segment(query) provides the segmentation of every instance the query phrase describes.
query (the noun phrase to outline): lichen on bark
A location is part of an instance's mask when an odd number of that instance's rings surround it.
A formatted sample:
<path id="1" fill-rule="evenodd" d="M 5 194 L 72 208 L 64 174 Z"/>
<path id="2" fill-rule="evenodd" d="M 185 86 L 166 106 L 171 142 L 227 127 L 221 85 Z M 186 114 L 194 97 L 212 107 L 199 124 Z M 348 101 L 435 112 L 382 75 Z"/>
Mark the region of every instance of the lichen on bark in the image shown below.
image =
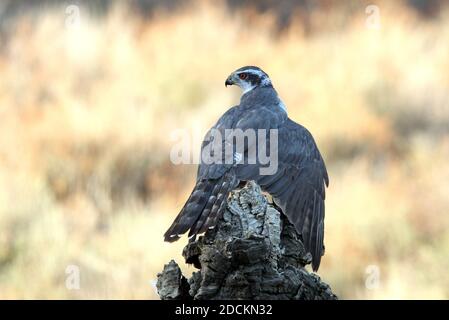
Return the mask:
<path id="1" fill-rule="evenodd" d="M 191 239 L 182 252 L 187 264 L 192 264 L 198 269 L 188 280 L 183 276 L 179 267 L 173 260 L 158 274 L 157 287 L 161 299 L 196 299 L 200 300 L 219 299 L 249 299 L 253 300 L 264 299 L 274 300 L 283 299 L 291 300 L 306 299 L 337 299 L 327 284 L 321 281 L 319 276 L 306 270 L 305 266 L 311 263 L 311 255 L 306 252 L 300 238 L 292 224 L 274 206 L 269 203 L 257 184 L 250 182 L 243 188 L 232 192 L 228 201 L 227 208 L 215 227 L 196 239 Z"/>

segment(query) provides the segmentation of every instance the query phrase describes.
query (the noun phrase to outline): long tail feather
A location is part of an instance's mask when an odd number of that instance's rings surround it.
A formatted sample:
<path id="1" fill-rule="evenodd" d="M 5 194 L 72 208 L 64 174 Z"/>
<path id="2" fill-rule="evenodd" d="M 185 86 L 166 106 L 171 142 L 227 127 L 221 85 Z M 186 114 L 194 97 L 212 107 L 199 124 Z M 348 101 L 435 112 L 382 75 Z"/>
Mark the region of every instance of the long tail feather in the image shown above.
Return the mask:
<path id="1" fill-rule="evenodd" d="M 217 179 L 207 179 L 198 181 L 188 200 L 170 227 L 164 235 L 164 240 L 168 242 L 173 242 L 179 239 L 181 234 L 183 234 L 190 230 L 189 237 L 204 232 L 216 222 L 215 218 L 223 212 L 229 192 L 238 185 L 238 181 L 233 174 L 227 174 Z M 209 217 L 214 218 L 209 220 Z"/>

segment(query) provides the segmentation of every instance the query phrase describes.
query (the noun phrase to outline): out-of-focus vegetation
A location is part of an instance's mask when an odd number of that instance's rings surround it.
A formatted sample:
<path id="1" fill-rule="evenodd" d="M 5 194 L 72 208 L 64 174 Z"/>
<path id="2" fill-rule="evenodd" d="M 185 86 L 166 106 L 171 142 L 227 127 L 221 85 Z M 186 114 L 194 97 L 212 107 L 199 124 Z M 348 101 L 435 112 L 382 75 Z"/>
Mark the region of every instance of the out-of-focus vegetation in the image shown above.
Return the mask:
<path id="1" fill-rule="evenodd" d="M 230 72 L 243 65 L 259 65 L 270 74 L 293 119 L 311 129 L 326 160 L 331 180 L 326 203 L 326 252 L 319 273 L 341 298 L 449 298 L 449 213 L 449 10 L 443 6 L 429 17 L 403 1 L 378 1 L 381 29 L 366 27 L 365 3 L 349 1 L 335 5 L 323 0 L 323 10 L 306 11 L 304 7 L 290 8 L 288 23 L 280 26 L 279 10 L 259 10 L 204 1 L 155 9 L 145 16 L 121 2 L 115 2 L 101 17 L 78 1 L 80 8 L 79 26 L 67 24 L 66 6 L 52 5 L 29 11 L 14 11 L 14 18 L 5 19 L 0 32 L 0 298 L 158 298 L 150 284 L 165 263 L 174 257 L 180 263 L 184 238 L 173 245 L 162 242 L 162 235 L 182 206 L 193 184 L 196 166 L 174 166 L 169 159 L 172 132 L 180 128 L 202 133 L 229 107 L 238 102 L 238 89 L 224 89 L 223 82 Z M 80 290 L 66 289 L 66 267 L 72 265 L 80 267 Z M 201 138 L 192 134 L 193 145 L 198 148 Z M 372 281 L 378 269 L 380 282 Z"/>

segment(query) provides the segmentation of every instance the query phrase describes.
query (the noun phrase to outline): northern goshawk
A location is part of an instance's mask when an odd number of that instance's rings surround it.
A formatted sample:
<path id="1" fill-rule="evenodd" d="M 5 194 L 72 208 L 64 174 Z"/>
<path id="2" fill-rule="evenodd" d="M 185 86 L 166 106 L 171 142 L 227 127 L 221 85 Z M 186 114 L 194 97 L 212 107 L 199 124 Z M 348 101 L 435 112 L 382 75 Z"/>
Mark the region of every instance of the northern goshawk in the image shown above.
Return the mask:
<path id="1" fill-rule="evenodd" d="M 209 228 L 213 228 L 225 209 L 229 193 L 242 182 L 254 180 L 266 192 L 271 195 L 275 204 L 279 207 L 301 236 L 306 249 L 312 256 L 312 267 L 315 272 L 319 268 L 321 257 L 324 253 L 324 244 L 325 188 L 329 182 L 327 171 L 322 157 L 310 132 L 302 126 L 289 119 L 286 108 L 276 92 L 268 75 L 258 67 L 246 66 L 235 71 L 226 80 L 225 85 L 238 85 L 243 91 L 240 103 L 227 111 L 207 133 L 201 147 L 202 159 L 198 169 L 196 185 L 186 203 L 164 236 L 166 241 L 171 242 L 176 241 L 182 233 L 189 231 L 189 238 L 204 232 Z M 250 139 L 249 133 L 245 137 L 243 147 L 235 146 L 236 133 L 248 133 L 252 130 L 258 139 Z M 275 154 L 276 170 L 267 170 L 271 164 L 262 161 L 256 156 L 270 154 Z"/>

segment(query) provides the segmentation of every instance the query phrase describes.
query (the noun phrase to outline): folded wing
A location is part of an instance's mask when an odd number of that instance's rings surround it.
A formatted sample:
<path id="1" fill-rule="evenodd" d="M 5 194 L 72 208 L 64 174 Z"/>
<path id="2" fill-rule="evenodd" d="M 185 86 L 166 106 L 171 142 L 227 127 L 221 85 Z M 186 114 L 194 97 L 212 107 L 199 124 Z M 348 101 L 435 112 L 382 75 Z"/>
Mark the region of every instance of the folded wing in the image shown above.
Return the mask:
<path id="1" fill-rule="evenodd" d="M 275 202 L 302 236 L 305 247 L 312 255 L 312 266 L 315 271 L 319 268 L 321 257 L 324 253 L 324 224 L 325 208 L 324 204 L 325 194 L 325 188 L 329 182 L 327 171 L 323 160 L 312 136 L 308 130 L 289 119 L 278 130 L 278 168 L 275 174 L 271 175 L 259 176 L 256 180 L 263 190 L 271 194 Z"/>

